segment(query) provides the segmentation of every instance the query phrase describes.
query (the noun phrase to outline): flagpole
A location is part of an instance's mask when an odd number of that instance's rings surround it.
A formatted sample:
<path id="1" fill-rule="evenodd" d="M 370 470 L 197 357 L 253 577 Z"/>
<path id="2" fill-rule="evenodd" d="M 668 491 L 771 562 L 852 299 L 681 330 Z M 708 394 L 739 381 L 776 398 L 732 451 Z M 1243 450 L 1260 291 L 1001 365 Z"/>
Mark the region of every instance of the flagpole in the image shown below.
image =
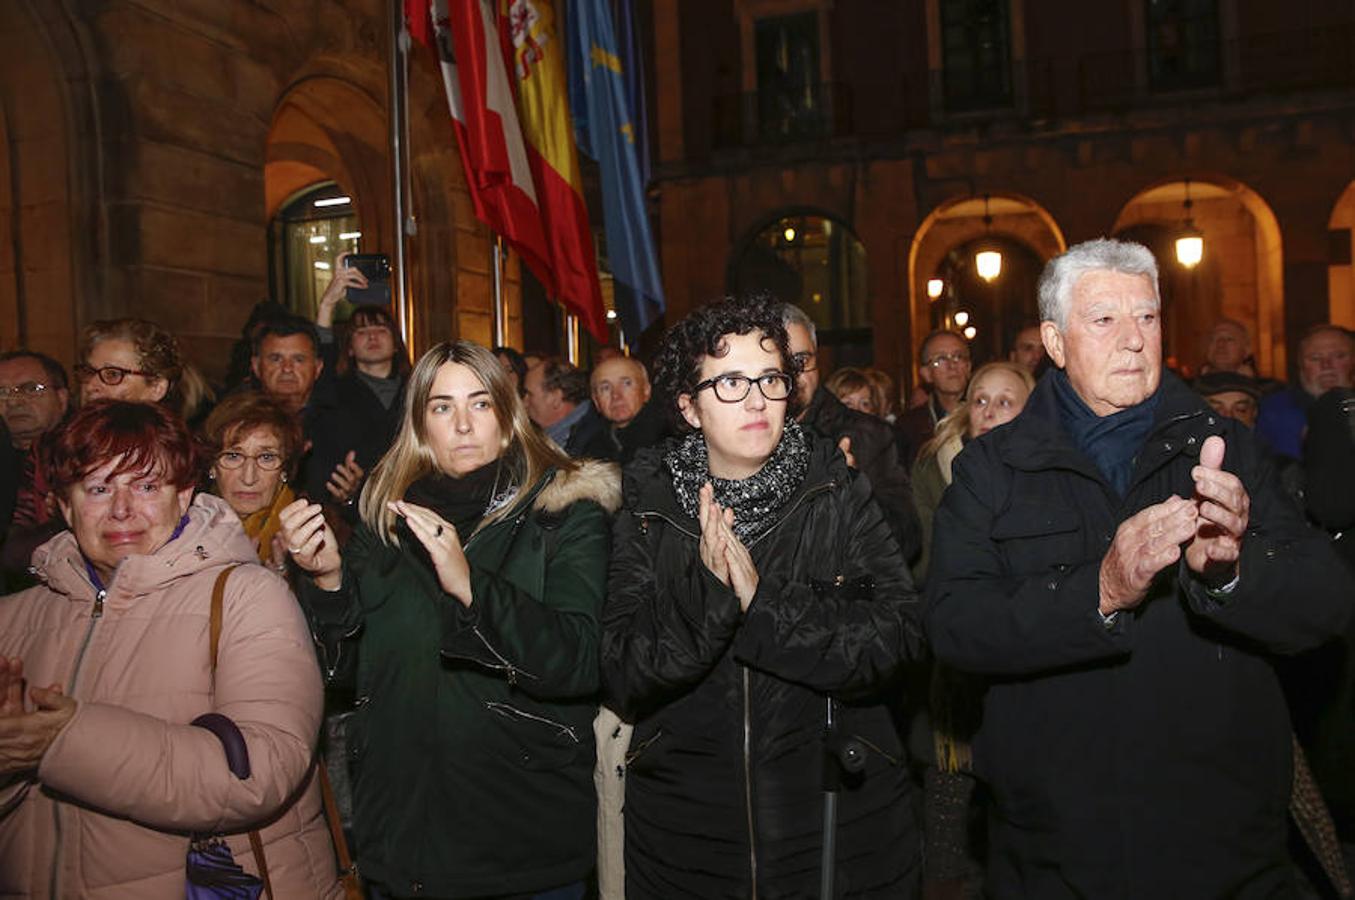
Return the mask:
<path id="1" fill-rule="evenodd" d="M 493 241 L 493 251 L 492 255 L 493 265 L 492 275 L 493 285 L 493 340 L 496 347 L 508 345 L 506 300 L 504 288 L 503 271 L 504 250 L 502 237 L 495 233 Z"/>
<path id="2" fill-rule="evenodd" d="M 566 358 L 571 365 L 578 366 L 581 354 L 579 320 L 577 316 L 565 311 L 564 316 L 565 344 Z"/>
<path id="3" fill-rule="evenodd" d="M 393 302 L 396 322 L 406 347 L 412 346 L 412 325 L 409 303 L 410 298 L 406 246 L 407 235 L 414 233 L 413 217 L 408 213 L 407 154 L 408 148 L 407 96 L 408 52 L 410 37 L 406 25 L 402 0 L 390 0 L 389 141 L 392 164 L 393 192 L 393 216 L 395 225 L 394 266 L 396 273 Z"/>

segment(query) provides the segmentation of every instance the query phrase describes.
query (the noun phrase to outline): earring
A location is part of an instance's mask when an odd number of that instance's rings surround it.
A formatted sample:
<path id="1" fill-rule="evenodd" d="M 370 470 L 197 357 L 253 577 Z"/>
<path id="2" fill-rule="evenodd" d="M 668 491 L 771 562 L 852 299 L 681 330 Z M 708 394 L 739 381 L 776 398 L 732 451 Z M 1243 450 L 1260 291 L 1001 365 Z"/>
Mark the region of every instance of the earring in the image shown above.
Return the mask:
<path id="1" fill-rule="evenodd" d="M 281 482 L 285 484 L 288 480 L 287 476 L 284 472 L 281 477 Z"/>
<path id="2" fill-rule="evenodd" d="M 216 474 L 214 470 L 209 470 L 209 481 L 214 481 L 216 478 Z"/>

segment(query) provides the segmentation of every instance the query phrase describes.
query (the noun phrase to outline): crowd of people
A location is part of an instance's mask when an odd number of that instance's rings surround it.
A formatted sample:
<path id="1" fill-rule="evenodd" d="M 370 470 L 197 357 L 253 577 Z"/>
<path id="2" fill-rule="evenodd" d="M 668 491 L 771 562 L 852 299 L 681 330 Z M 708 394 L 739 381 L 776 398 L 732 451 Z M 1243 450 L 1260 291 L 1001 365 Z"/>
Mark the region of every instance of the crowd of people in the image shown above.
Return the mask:
<path id="1" fill-rule="evenodd" d="M 172 333 L 139 318 L 97 322 L 85 330 L 74 369 L 24 348 L 0 354 L 0 579 L 0 897 L 182 897 L 190 848 L 226 851 L 231 873 L 275 898 L 335 898 L 352 889 L 349 848 L 369 898 L 992 897 L 1283 897 L 1352 889 L 1340 848 L 1355 843 L 1355 667 L 1350 659 L 1355 586 L 1355 337 L 1330 323 L 1301 335 L 1295 384 L 1259 377 L 1247 328 L 1227 319 L 1211 330 L 1196 377 L 1164 368 L 1157 264 L 1143 246 L 1105 239 L 1077 245 L 1048 264 L 1039 282 L 1039 319 L 1015 334 L 1008 357 L 973 369 L 969 341 L 942 329 L 919 342 L 920 393 L 903 403 L 887 373 L 855 367 L 823 372 L 814 320 L 765 294 L 700 306 L 668 329 L 651 361 L 610 353 L 591 368 L 462 340 L 435 345 L 412 365 L 388 310 L 361 305 L 339 322 L 345 292 L 364 278 L 340 265 L 312 321 L 262 305 L 246 326 L 228 384 L 211 387 Z"/>

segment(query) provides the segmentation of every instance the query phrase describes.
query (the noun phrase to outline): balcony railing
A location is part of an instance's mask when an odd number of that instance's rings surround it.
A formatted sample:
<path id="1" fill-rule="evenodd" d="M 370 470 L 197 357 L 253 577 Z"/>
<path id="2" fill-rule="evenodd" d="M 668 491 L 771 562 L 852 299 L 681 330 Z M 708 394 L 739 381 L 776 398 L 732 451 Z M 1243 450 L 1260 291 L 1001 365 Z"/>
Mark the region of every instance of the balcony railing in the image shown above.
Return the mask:
<path id="1" fill-rule="evenodd" d="M 826 83 L 793 93 L 742 93 L 715 98 L 709 148 L 702 139 L 689 140 L 689 153 L 699 157 L 711 149 L 802 144 L 836 138 L 887 139 L 915 129 L 940 127 L 984 117 L 1049 121 L 1199 100 L 1202 94 L 1228 100 L 1301 92 L 1348 91 L 1355 87 L 1355 25 L 1254 35 L 1197 49 L 1188 57 L 1151 60 L 1146 49 L 1026 61 L 1012 65 L 1010 81 L 973 79 L 960 84 L 940 70 L 905 70 L 895 83 Z"/>
<path id="2" fill-rule="evenodd" d="M 822 140 L 854 133 L 852 94 L 849 84 L 829 83 L 809 86 L 793 91 L 784 90 L 744 93 L 717 97 L 714 107 L 714 144 L 716 148 L 797 143 Z"/>

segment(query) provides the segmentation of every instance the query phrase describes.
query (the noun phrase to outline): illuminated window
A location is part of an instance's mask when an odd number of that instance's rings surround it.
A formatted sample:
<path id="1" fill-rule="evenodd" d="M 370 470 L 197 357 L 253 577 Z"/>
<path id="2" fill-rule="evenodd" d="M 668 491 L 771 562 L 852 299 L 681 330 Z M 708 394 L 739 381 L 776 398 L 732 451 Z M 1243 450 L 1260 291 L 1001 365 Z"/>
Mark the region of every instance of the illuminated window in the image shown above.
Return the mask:
<path id="1" fill-rule="evenodd" d="M 735 292 L 769 291 L 779 299 L 798 305 L 814 320 L 821 347 L 836 352 L 836 365 L 870 365 L 873 357 L 865 248 L 848 227 L 833 219 L 809 214 L 780 217 L 763 228 L 747 245 L 736 264 L 733 276 Z"/>
<path id="2" fill-rule="evenodd" d="M 321 296 L 332 278 L 332 267 L 341 252 L 360 252 L 361 232 L 352 200 L 332 181 L 304 189 L 284 205 L 270 226 L 270 269 L 275 298 L 292 311 L 305 318 L 314 319 Z"/>

